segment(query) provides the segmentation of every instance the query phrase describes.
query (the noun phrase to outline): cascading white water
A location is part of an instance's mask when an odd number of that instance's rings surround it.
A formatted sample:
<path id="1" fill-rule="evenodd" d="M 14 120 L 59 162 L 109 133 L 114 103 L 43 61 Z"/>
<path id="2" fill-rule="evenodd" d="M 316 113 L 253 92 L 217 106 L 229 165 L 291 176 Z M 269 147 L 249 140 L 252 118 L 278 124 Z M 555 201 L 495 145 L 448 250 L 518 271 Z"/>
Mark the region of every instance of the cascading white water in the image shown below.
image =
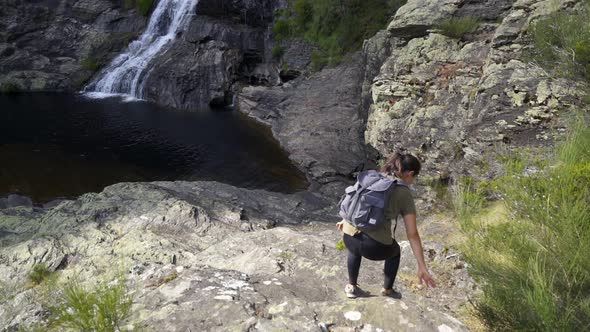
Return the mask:
<path id="1" fill-rule="evenodd" d="M 157 7 L 154 9 L 147 27 L 140 38 L 130 43 L 126 51 L 119 55 L 99 74 L 95 80 L 84 89 L 85 94 L 91 97 L 101 98 L 115 94 L 125 95 L 139 99 L 143 99 L 143 84 L 148 74 L 150 61 L 157 55 L 165 51 L 180 30 L 184 28 L 188 22 L 187 18 L 196 6 L 198 0 L 159 0 Z"/>

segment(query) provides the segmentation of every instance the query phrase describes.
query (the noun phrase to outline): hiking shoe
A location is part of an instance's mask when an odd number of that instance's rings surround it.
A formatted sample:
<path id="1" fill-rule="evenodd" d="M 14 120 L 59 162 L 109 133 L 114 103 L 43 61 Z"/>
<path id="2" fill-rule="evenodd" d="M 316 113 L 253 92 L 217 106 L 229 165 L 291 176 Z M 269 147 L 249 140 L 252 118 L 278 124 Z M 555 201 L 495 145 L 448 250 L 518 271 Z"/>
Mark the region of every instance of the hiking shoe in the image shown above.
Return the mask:
<path id="1" fill-rule="evenodd" d="M 348 298 L 356 298 L 358 295 L 358 287 L 357 287 L 353 285 L 347 284 L 344 289 L 345 293 Z"/>
<path id="2" fill-rule="evenodd" d="M 381 292 L 382 295 L 396 299 L 400 299 L 402 298 L 402 294 L 399 292 L 393 289 L 383 289 Z"/>

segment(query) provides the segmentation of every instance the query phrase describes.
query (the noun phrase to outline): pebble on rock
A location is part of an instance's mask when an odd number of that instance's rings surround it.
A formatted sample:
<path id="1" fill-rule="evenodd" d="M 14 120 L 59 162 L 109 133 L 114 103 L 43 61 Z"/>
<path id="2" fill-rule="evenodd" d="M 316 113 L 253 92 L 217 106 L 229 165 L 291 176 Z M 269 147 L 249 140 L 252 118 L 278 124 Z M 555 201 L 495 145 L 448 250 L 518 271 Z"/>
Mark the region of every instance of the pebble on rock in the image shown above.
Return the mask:
<path id="1" fill-rule="evenodd" d="M 347 320 L 356 321 L 360 320 L 362 315 L 361 314 L 360 312 L 356 311 L 349 311 L 344 314 L 344 316 Z"/>

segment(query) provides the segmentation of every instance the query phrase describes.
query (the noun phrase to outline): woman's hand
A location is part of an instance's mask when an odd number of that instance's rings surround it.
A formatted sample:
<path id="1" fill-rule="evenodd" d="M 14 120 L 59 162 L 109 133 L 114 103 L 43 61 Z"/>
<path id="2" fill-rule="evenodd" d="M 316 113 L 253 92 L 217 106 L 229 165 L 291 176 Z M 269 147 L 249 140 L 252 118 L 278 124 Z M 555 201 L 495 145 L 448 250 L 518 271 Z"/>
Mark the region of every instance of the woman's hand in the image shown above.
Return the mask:
<path id="1" fill-rule="evenodd" d="M 339 231 L 342 231 L 343 229 L 344 221 L 341 221 L 337 223 L 336 226 Z"/>
<path id="2" fill-rule="evenodd" d="M 436 287 L 436 284 L 434 280 L 426 269 L 425 268 L 423 269 L 419 269 L 418 274 L 419 283 L 422 284 L 426 284 L 427 287 L 432 287 L 432 288 Z"/>

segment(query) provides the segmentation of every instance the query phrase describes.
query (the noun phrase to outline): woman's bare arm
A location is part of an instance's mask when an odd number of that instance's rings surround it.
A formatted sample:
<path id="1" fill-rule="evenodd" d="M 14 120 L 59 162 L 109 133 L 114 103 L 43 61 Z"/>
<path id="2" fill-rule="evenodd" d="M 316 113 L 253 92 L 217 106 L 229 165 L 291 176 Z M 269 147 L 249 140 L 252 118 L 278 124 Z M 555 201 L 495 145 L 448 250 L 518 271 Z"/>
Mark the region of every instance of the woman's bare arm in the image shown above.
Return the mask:
<path id="1" fill-rule="evenodd" d="M 432 287 L 436 286 L 435 282 L 427 270 L 424 258 L 422 245 L 419 233 L 418 232 L 416 222 L 416 214 L 410 213 L 412 214 L 406 214 L 403 218 L 406 230 L 407 237 L 409 241 L 414 255 L 417 261 L 418 265 L 418 276 L 420 284 L 421 283 L 425 282 L 427 286 Z"/>

